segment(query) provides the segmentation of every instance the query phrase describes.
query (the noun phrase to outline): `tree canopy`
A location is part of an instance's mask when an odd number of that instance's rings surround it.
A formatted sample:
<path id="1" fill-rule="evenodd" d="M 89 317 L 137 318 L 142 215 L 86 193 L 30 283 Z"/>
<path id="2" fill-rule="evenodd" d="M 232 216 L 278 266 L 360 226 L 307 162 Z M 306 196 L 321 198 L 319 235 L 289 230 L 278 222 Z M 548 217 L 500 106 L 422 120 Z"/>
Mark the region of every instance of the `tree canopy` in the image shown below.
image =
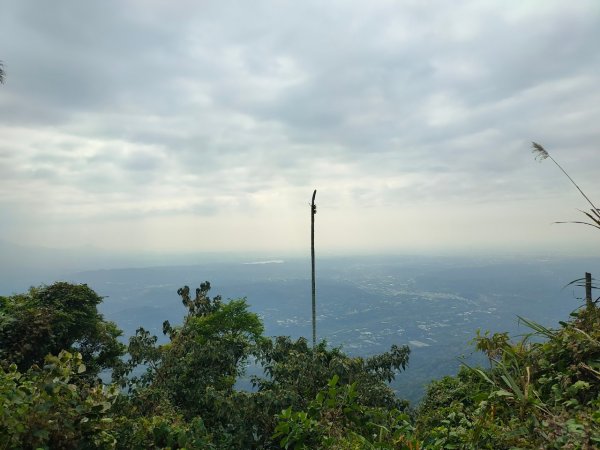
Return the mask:
<path id="1" fill-rule="evenodd" d="M 80 353 L 87 368 L 86 375 L 95 376 L 105 369 L 109 369 L 120 363 L 125 347 L 117 340 L 122 333 L 113 322 L 106 321 L 96 308 L 103 299 L 85 284 L 76 285 L 65 282 L 57 282 L 48 286 L 33 287 L 26 293 L 0 298 L 0 361 L 5 367 L 11 363 L 15 363 L 20 370 L 27 370 L 32 364 L 43 365 L 44 357 L 49 354 L 56 355 L 62 350 Z"/>
<path id="2" fill-rule="evenodd" d="M 489 368 L 464 366 L 457 375 L 430 383 L 422 403 L 413 411 L 387 385 L 408 364 L 409 348 L 395 345 L 387 352 L 366 358 L 349 356 L 321 341 L 313 349 L 304 338 L 294 340 L 288 337 L 265 338 L 261 319 L 250 310 L 244 298 L 225 301 L 219 296 L 209 297 L 210 284 L 205 282 L 191 295 L 188 286 L 177 291 L 188 311 L 180 325 L 162 324 L 168 342 L 159 346 L 157 337 L 141 328 L 129 340 L 127 357 L 119 359 L 123 349 L 116 340 L 120 332 L 96 311 L 101 298 L 87 286 L 61 283 L 31 289 L 26 293 L 0 298 L 0 442 L 4 448 L 78 448 L 299 449 L 426 449 L 598 448 L 600 438 L 600 310 L 592 301 L 555 331 L 521 318 L 533 332 L 514 343 L 506 333 L 477 333 L 473 343 L 490 358 Z M 255 391 L 236 390 L 236 383 L 250 360 L 263 369 L 263 376 L 253 376 Z M 116 384 L 104 384 L 96 377 L 100 370 L 112 367 Z"/>

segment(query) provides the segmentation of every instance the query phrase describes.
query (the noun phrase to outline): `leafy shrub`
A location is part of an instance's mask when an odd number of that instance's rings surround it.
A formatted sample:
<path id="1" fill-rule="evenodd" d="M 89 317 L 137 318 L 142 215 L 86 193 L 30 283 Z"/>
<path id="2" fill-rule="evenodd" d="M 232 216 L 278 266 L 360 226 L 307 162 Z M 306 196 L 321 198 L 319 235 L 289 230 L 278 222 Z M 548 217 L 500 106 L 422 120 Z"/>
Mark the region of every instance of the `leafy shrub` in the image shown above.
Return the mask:
<path id="1" fill-rule="evenodd" d="M 101 448 L 115 448 L 116 440 L 112 430 L 114 420 L 107 415 L 118 393 L 115 387 L 108 387 L 100 385 L 90 386 L 79 383 L 74 384 L 72 380 L 85 371 L 81 354 L 72 354 L 63 350 L 57 357 L 48 356 L 42 369 L 36 366 L 24 373 L 19 372 L 14 363 L 6 370 L 0 369 L 0 440 L 8 448 L 14 449 L 31 448 L 62 448 L 66 449 Z"/>
<path id="2" fill-rule="evenodd" d="M 430 385 L 417 415 L 417 435 L 422 438 L 428 448 L 534 448 L 557 449 L 568 448 L 589 449 L 596 448 L 600 442 L 600 341 L 600 311 L 592 304 L 575 314 L 573 320 L 561 323 L 561 330 L 551 330 L 533 322 L 521 319 L 535 331 L 516 343 L 511 343 L 504 333 L 492 335 L 478 333 L 475 342 L 477 347 L 488 354 L 492 365 L 490 369 L 463 368 L 457 377 L 447 377 Z M 532 334 L 547 339 L 542 342 L 531 342 Z"/>
<path id="3" fill-rule="evenodd" d="M 413 436 L 413 429 L 408 414 L 395 409 L 365 406 L 358 403 L 357 382 L 347 385 L 338 385 L 339 379 L 337 375 L 329 380 L 327 388 L 317 394 L 304 411 L 295 411 L 290 406 L 277 415 L 278 423 L 273 436 L 283 448 L 306 449 L 326 448 L 331 449 L 373 449 L 377 448 L 400 449 L 409 449 L 418 448 L 418 443 Z"/>

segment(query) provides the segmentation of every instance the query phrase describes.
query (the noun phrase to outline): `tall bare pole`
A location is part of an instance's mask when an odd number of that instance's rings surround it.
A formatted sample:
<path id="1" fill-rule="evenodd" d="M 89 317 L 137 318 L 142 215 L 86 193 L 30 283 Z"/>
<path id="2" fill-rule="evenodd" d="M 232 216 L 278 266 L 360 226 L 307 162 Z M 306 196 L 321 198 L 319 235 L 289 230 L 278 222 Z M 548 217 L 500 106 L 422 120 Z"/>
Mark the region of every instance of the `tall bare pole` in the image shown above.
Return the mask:
<path id="1" fill-rule="evenodd" d="M 311 209 L 311 251 L 312 273 L 312 334 L 313 350 L 316 346 L 316 293 L 315 270 L 315 256 L 314 233 L 314 227 L 316 210 L 315 199 L 316 193 L 315 189 L 312 196 Z"/>

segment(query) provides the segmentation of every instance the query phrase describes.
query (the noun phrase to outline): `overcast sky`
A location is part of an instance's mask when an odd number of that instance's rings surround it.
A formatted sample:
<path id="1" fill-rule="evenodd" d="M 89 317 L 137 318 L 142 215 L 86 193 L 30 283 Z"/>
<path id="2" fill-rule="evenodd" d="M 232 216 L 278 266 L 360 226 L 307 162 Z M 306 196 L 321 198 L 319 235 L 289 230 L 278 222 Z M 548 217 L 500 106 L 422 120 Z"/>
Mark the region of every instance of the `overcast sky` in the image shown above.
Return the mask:
<path id="1" fill-rule="evenodd" d="M 600 1 L 585 1 L 236 1 L 3 1 L 0 15 L 0 55 L 7 77 L 0 89 L 0 241 L 55 247 L 92 246 L 110 250 L 299 252 L 309 244 L 311 190 L 317 188 L 317 247 L 323 252 L 408 252 L 567 251 L 600 254 L 600 231 L 576 225 L 551 225 L 552 221 L 582 218 L 576 208 L 587 208 L 585 201 L 551 161 L 535 162 L 529 141 L 540 141 L 593 199 L 600 199 Z"/>

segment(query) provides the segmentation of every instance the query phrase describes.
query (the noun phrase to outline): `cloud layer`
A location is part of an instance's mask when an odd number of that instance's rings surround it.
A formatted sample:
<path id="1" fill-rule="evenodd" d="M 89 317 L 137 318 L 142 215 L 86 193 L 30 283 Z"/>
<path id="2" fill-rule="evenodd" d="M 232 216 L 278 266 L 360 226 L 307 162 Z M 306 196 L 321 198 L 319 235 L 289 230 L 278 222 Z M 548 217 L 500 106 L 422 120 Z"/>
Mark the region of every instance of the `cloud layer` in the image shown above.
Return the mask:
<path id="1" fill-rule="evenodd" d="M 333 251 L 504 248 L 582 247 L 590 236 L 585 231 L 546 226 L 549 222 L 578 216 L 574 208 L 586 206 L 550 162 L 538 167 L 528 151 L 529 141 L 540 140 L 593 197 L 599 191 L 600 142 L 600 5 L 597 1 L 563 2 L 341 2 L 163 2 L 159 1 L 41 2 L 8 0 L 0 17 L 0 56 L 8 76 L 0 90 L 0 208 L 3 218 L 0 229 L 5 240 L 60 246 L 90 244 L 105 248 L 219 250 L 296 250 L 305 245 L 307 205 L 313 188 L 317 188 L 323 248 Z"/>

